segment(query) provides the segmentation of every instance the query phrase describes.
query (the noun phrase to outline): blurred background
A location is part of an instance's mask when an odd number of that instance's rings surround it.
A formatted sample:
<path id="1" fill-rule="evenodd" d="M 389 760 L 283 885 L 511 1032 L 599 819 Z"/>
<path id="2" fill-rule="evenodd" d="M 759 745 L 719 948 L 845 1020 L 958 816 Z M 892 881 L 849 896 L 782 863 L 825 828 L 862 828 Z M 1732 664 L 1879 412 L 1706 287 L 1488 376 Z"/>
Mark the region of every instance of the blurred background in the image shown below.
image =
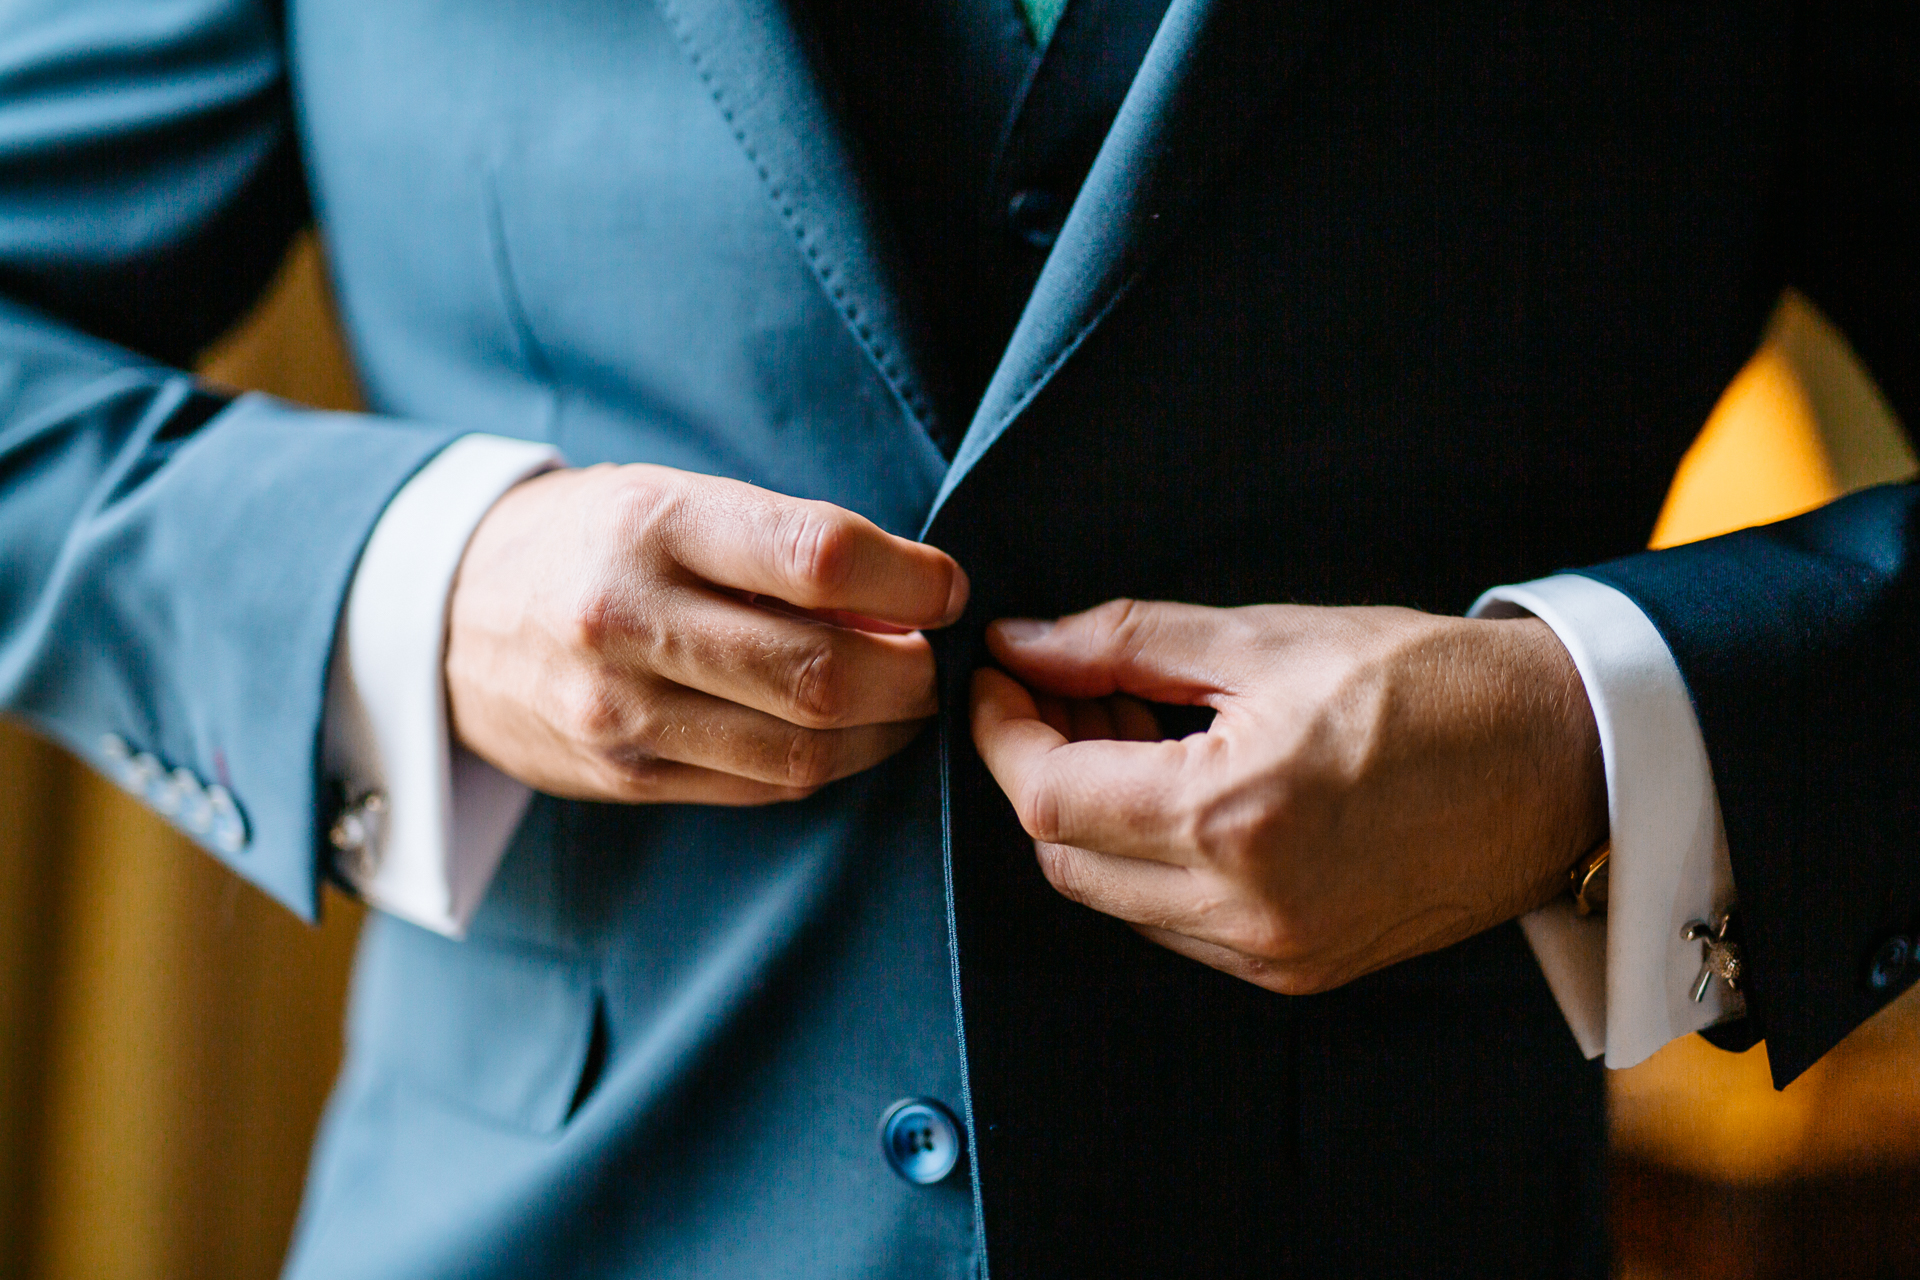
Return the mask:
<path id="1" fill-rule="evenodd" d="M 275 1276 L 295 1218 L 308 1149 L 340 1054 L 342 1005 L 361 908 L 330 892 L 320 928 L 304 927 L 108 783 L 15 726 L 0 722 L 0 1280 L 252 1280 Z M 1618 1274 L 1624 1278 L 1896 1277 L 1920 1269 L 1920 996 L 1909 992 L 1781 1094 L 1770 1089 L 1764 1046 L 1731 1056 L 1690 1037 L 1610 1080 L 1614 1143 L 1612 1215 Z M 1914 475 L 1914 456 L 1898 423 L 1837 334 L 1803 301 L 1789 294 L 1754 359 L 1731 385 L 1682 466 L 1652 541 L 1664 546 L 1803 511 L 1853 488 Z M 262 306 L 202 362 L 207 379 L 334 409 L 357 405 L 349 364 L 332 320 L 318 248 L 310 237 L 298 244 Z"/>

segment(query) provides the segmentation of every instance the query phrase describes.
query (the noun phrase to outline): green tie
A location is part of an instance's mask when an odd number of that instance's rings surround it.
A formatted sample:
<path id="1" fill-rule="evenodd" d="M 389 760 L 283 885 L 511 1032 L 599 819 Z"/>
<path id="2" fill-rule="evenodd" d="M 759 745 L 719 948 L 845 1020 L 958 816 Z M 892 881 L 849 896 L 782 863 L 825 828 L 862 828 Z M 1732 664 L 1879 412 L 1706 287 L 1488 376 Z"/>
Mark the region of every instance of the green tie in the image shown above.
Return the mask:
<path id="1" fill-rule="evenodd" d="M 1037 47 L 1043 48 L 1047 45 L 1068 0 L 1020 0 L 1021 7 Z"/>

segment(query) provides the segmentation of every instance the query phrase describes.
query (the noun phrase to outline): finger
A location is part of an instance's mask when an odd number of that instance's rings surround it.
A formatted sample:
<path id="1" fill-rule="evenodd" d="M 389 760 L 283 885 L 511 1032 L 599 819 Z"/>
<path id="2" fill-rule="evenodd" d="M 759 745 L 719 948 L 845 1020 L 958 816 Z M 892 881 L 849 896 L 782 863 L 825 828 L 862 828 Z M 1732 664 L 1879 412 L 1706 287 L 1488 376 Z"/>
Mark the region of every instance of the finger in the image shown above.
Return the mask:
<path id="1" fill-rule="evenodd" d="M 1202 898 L 1206 882 L 1202 873 L 1189 868 L 1045 841 L 1035 841 L 1036 862 L 1051 886 L 1068 899 L 1131 924 L 1149 923 L 1161 927 L 1196 927 L 1212 904 Z"/>
<path id="2" fill-rule="evenodd" d="M 708 582 L 778 598 L 805 610 L 837 610 L 886 623 L 913 628 L 942 626 L 958 617 L 965 605 L 969 583 L 955 561 L 936 548 L 887 533 L 862 516 L 829 503 L 792 498 L 733 481 L 709 478 L 684 488 L 660 530 L 675 561 Z"/>
<path id="3" fill-rule="evenodd" d="M 1118 600 L 1052 622 L 1030 619 L 1001 619 L 988 626 L 989 650 L 1012 674 L 1039 689 L 1067 697 L 1094 698 L 1123 693 L 1162 702 L 1193 703 L 1232 686 L 1247 645 L 1234 611 L 1171 603 Z"/>
<path id="4" fill-rule="evenodd" d="M 676 762 L 659 760 L 607 761 L 602 761 L 579 777 L 543 784 L 541 789 L 562 798 L 631 804 L 695 804 L 734 807 L 755 806 L 799 800 L 811 794 L 813 789 L 781 786 Z"/>
<path id="5" fill-rule="evenodd" d="M 775 612 L 857 630 L 889 634 L 908 634 L 916 629 L 884 622 L 840 609 L 805 609 L 773 596 L 742 590 L 715 588 L 748 604 Z"/>
<path id="6" fill-rule="evenodd" d="M 1135 923 L 1134 928 L 1144 938 L 1172 952 L 1232 976 L 1272 991 L 1288 994 L 1307 994 L 1319 987 L 1282 965 L 1168 929 Z"/>
<path id="7" fill-rule="evenodd" d="M 1275 961 L 1256 956 L 1241 947 L 1271 938 L 1249 903 L 1205 868 L 1180 867 L 1069 846 L 1036 842 L 1036 857 L 1047 880 L 1062 896 L 1132 925 L 1157 944 L 1249 980 L 1276 973 Z"/>
<path id="8" fill-rule="evenodd" d="M 1220 740 L 1129 742 L 1102 740 L 1073 743 L 1037 717 L 1033 697 L 1014 680 L 995 670 L 982 669 L 974 675 L 971 723 L 973 739 L 987 767 L 1012 802 L 1025 829 L 1038 840 L 1187 866 L 1201 859 L 1177 837 L 1179 803 L 1190 772 L 1207 764 L 1194 753 L 1211 754 Z"/>
<path id="9" fill-rule="evenodd" d="M 691 689 L 662 685 L 637 691 L 594 736 L 589 746 L 601 757 L 622 768 L 660 762 L 682 764 L 781 787 L 811 790 L 867 769 L 895 753 L 918 735 L 925 721 L 894 722 L 824 730 L 807 729 L 762 712 Z"/>
<path id="10" fill-rule="evenodd" d="M 613 648 L 615 659 L 682 685 L 810 729 L 833 729 L 923 719 L 936 711 L 935 668 L 929 641 L 919 633 L 883 634 L 834 626 L 744 603 L 723 593 L 696 587 L 674 592 L 655 603 L 648 625 L 636 628 Z"/>

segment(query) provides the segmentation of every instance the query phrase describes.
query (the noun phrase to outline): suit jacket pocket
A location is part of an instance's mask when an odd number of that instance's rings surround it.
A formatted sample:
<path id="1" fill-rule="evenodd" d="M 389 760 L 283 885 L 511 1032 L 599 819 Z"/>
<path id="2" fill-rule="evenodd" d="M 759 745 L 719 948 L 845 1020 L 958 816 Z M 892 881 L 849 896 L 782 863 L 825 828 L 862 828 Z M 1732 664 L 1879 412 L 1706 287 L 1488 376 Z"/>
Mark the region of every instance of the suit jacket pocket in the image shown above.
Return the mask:
<path id="1" fill-rule="evenodd" d="M 356 978 L 351 1033 L 360 1070 L 396 1077 L 497 1123 L 536 1133 L 554 1132 L 568 1119 L 589 1059 L 597 998 L 590 965 L 580 959 L 550 950 L 447 939 L 377 913 L 369 915 Z"/>

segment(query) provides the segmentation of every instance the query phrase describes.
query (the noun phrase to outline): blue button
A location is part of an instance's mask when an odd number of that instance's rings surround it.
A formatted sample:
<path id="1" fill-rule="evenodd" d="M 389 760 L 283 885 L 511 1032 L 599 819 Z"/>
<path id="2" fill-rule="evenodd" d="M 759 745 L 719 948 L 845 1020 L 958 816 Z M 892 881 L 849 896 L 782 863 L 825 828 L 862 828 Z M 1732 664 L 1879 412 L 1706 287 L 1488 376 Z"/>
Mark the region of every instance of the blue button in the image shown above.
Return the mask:
<path id="1" fill-rule="evenodd" d="M 1067 203 L 1051 191 L 1036 188 L 1017 191 L 1010 198 L 1008 208 L 1008 222 L 1015 234 L 1033 248 L 1049 248 L 1057 238 L 1068 211 Z"/>
<path id="2" fill-rule="evenodd" d="M 897 1174 L 911 1183 L 928 1186 L 944 1179 L 958 1163 L 961 1151 L 960 1128 L 952 1113 L 940 1102 L 928 1097 L 898 1101 L 888 1109 L 881 1120 L 881 1142 L 886 1159 Z"/>
<path id="3" fill-rule="evenodd" d="M 1870 961 L 1867 977 L 1868 987 L 1877 993 L 1887 992 L 1898 984 L 1906 972 L 1912 951 L 1910 940 L 1903 935 L 1895 934 L 1884 939 Z"/>

